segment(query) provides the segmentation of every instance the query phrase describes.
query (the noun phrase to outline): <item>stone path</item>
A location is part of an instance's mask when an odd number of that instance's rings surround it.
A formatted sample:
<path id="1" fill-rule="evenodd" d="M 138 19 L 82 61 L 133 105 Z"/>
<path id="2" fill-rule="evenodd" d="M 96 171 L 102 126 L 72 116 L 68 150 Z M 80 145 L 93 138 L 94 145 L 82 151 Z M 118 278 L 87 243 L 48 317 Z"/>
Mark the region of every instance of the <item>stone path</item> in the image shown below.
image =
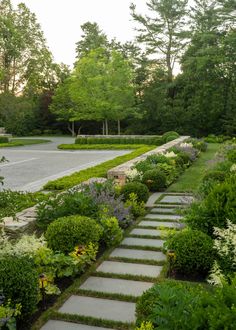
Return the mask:
<path id="1" fill-rule="evenodd" d="M 149 209 L 148 213 L 130 232 L 128 236 L 124 238 L 119 247 L 115 248 L 111 253 L 109 257 L 99 265 L 94 273 L 86 279 L 84 283 L 79 287 L 77 293 L 70 296 L 58 310 L 58 312 L 68 315 L 72 315 L 72 319 L 84 323 L 68 322 L 57 320 L 49 320 L 40 330 L 105 330 L 102 326 L 106 326 L 110 322 L 117 322 L 127 324 L 131 329 L 135 321 L 135 301 L 145 291 L 151 287 L 158 276 L 160 276 L 166 257 L 162 250 L 164 242 L 162 238 L 162 229 L 169 228 L 175 228 L 180 229 L 184 226 L 180 222 L 182 217 L 179 213 L 180 209 L 184 207 L 193 200 L 191 195 L 168 193 L 158 193 L 152 195 L 147 204 Z M 90 326 L 89 318 L 93 324 L 101 324 L 101 326 Z M 114 330 L 117 325 L 114 323 Z"/>

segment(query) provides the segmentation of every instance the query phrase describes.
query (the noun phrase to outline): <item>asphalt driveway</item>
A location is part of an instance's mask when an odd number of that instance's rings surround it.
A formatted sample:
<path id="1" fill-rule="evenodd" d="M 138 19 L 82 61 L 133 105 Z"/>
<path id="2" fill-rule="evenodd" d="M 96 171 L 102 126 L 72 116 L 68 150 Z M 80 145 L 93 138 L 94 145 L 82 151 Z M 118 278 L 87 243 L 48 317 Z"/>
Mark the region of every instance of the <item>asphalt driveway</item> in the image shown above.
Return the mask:
<path id="1" fill-rule="evenodd" d="M 2 148 L 0 152 L 0 156 L 5 156 L 8 162 L 0 164 L 0 175 L 4 177 L 4 185 L 0 188 L 1 190 L 6 189 L 35 192 L 39 190 L 49 181 L 98 164 L 122 155 L 129 153 L 131 151 L 123 151 L 119 150 L 115 151 L 95 151 L 91 150 L 71 151 L 58 150 L 56 145 L 63 143 L 74 143 L 74 139 L 67 137 L 50 137 L 51 142 L 49 143 L 19 147 L 9 148 Z"/>

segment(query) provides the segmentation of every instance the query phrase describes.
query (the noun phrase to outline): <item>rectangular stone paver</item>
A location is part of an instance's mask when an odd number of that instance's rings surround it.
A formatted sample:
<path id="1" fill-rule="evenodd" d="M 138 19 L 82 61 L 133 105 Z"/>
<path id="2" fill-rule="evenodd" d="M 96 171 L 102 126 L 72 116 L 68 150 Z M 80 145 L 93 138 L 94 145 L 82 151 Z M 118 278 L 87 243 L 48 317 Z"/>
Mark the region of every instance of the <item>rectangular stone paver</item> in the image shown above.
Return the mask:
<path id="1" fill-rule="evenodd" d="M 81 285 L 80 289 L 89 290 L 97 292 L 114 293 L 133 296 L 137 297 L 142 295 L 142 293 L 152 287 L 153 283 L 147 282 L 143 282 L 130 280 L 118 279 L 109 278 L 97 277 L 90 277 Z"/>
<path id="2" fill-rule="evenodd" d="M 133 249 L 129 249 L 117 248 L 111 253 L 110 257 L 116 257 L 133 259 L 148 260 L 160 261 L 164 261 L 166 260 L 166 256 L 162 252 L 156 251 L 149 251 Z"/>
<path id="3" fill-rule="evenodd" d="M 146 219 L 158 219 L 177 221 L 183 219 L 183 216 L 179 215 L 157 214 L 152 214 L 150 213 L 145 216 Z"/>
<path id="4" fill-rule="evenodd" d="M 109 299 L 105 299 L 89 297 L 72 295 L 63 305 L 59 310 L 60 313 L 76 314 L 80 316 L 87 316 L 96 318 L 101 319 L 117 321 L 126 322 L 130 323 L 135 321 L 135 303 L 119 301 Z"/>
<path id="5" fill-rule="evenodd" d="M 144 220 L 146 221 L 141 221 L 138 225 L 138 226 L 147 227 L 152 227 L 156 228 L 160 227 L 173 228 L 181 228 L 184 226 L 181 224 L 176 222 L 172 222 L 162 221 L 164 222 L 158 221 L 148 221 Z"/>
<path id="6" fill-rule="evenodd" d="M 144 229 L 137 228 L 133 229 L 130 233 L 132 235 L 140 235 L 153 236 L 157 236 L 157 237 L 161 235 L 161 231 L 156 229 Z"/>
<path id="7" fill-rule="evenodd" d="M 126 237 L 121 243 L 121 245 L 138 246 L 145 246 L 158 248 L 163 246 L 164 241 L 159 239 L 140 238 L 138 238 Z"/>
<path id="8" fill-rule="evenodd" d="M 112 330 L 112 329 L 100 327 L 92 326 L 81 324 L 56 320 L 50 320 L 40 329 L 43 330 Z"/>
<path id="9" fill-rule="evenodd" d="M 160 274 L 162 267 L 160 266 L 147 265 L 143 264 L 130 263 L 120 262 L 108 261 L 104 261 L 97 269 L 97 271 L 105 273 L 110 273 L 124 275 L 134 275 L 141 276 L 156 277 Z"/>
<path id="10" fill-rule="evenodd" d="M 161 203 L 168 203 L 173 204 L 171 203 L 176 204 L 174 203 L 181 204 L 191 204 L 189 203 L 193 202 L 193 197 L 191 196 L 177 195 L 173 196 L 175 195 L 170 196 L 172 195 L 166 195 L 158 202 Z"/>
<path id="11" fill-rule="evenodd" d="M 163 214 L 168 213 L 174 213 L 179 209 L 177 208 L 169 208 L 159 207 L 155 207 L 151 209 L 151 213 L 159 213 Z"/>

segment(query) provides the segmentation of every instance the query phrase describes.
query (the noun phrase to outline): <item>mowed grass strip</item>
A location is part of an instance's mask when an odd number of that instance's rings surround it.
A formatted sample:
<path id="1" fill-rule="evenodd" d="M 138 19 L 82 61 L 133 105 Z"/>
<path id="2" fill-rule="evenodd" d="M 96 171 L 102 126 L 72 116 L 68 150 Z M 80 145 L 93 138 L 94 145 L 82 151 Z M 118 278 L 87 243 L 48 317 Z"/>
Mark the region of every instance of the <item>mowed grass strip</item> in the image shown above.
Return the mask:
<path id="1" fill-rule="evenodd" d="M 193 192 L 193 193 L 197 191 L 202 179 L 205 174 L 207 170 L 214 166 L 215 162 L 209 162 L 214 159 L 216 154 L 220 148 L 221 145 L 216 143 L 210 143 L 209 142 L 207 151 L 201 153 L 199 158 L 178 178 L 177 182 L 173 183 L 172 185 L 168 187 L 167 192 Z"/>
<path id="2" fill-rule="evenodd" d="M 96 177 L 106 177 L 108 170 L 137 157 L 155 148 L 155 146 L 145 146 L 131 152 L 131 153 L 121 156 L 119 156 L 114 159 L 110 160 L 98 165 L 76 172 L 71 175 L 66 176 L 53 181 L 49 181 L 44 187 L 45 190 L 56 190 L 58 191 L 68 189 L 85 181 L 91 178 Z"/>

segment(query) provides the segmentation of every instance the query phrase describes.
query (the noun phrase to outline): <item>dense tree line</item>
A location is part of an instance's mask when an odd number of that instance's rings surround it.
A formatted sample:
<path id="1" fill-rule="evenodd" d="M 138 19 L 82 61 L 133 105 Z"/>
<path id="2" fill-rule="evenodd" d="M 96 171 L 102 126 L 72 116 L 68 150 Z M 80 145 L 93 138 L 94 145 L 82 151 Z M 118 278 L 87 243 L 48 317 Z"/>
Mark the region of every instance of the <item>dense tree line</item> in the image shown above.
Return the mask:
<path id="1" fill-rule="evenodd" d="M 76 45 L 76 61 L 70 73 L 66 66 L 54 63 L 41 29 L 34 14 L 22 3 L 14 10 L 9 0 L 0 0 L 0 124 L 13 133 L 25 134 L 37 129 L 43 130 L 54 129 L 70 130 L 74 134 L 78 132 L 85 133 L 131 133 L 158 134 L 172 129 L 182 134 L 201 136 L 211 133 L 236 135 L 236 6 L 233 0 L 195 0 L 192 6 L 185 0 L 147 0 L 148 15 L 139 14 L 134 4 L 130 5 L 131 16 L 136 23 L 137 29 L 137 41 L 121 43 L 115 39 L 110 40 L 96 23 L 87 22 L 81 26 L 83 33 Z"/>

